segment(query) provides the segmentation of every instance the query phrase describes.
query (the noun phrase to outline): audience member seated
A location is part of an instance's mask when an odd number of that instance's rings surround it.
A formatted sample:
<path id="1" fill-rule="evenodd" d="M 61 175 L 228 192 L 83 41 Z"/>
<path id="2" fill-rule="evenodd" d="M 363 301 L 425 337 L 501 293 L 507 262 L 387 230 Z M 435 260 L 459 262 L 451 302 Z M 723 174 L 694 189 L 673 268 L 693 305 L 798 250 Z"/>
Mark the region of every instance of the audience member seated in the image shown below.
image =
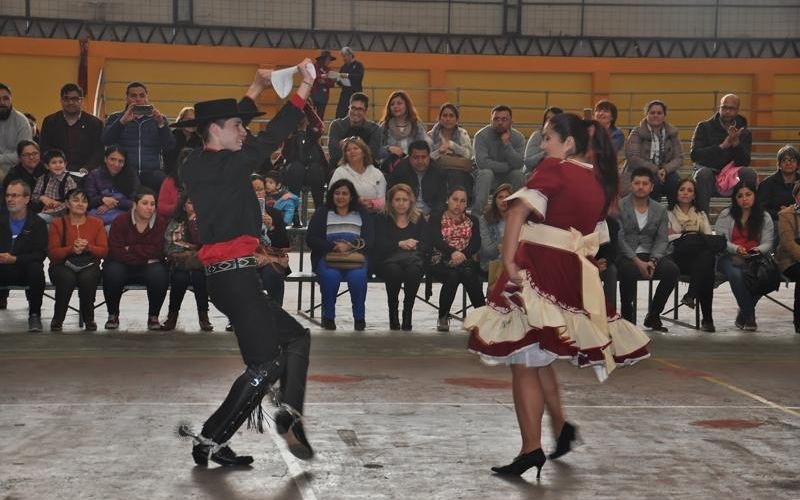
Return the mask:
<path id="1" fill-rule="evenodd" d="M 29 187 L 23 180 L 11 181 L 5 191 L 5 203 L 7 212 L 0 217 L 0 286 L 27 286 L 26 295 L 29 307 L 28 332 L 42 332 L 41 312 L 45 283 L 43 262 L 47 251 L 47 227 L 43 220 L 27 208 L 32 197 Z M 8 293 L 0 297 L 0 309 L 6 309 Z"/>
<path id="2" fill-rule="evenodd" d="M 616 106 L 613 102 L 606 100 L 601 100 L 596 103 L 593 110 L 593 115 L 594 119 L 603 125 L 610 135 L 615 150 L 618 154 L 622 150 L 625 140 L 625 136 L 623 131 L 616 127 L 616 121 L 618 117 L 618 110 Z"/>
<path id="3" fill-rule="evenodd" d="M 618 211 L 613 214 L 609 214 L 605 220 L 609 236 L 609 241 L 601 244 L 595 256 L 595 262 L 600 273 L 600 278 L 603 284 L 604 295 L 607 305 L 607 311 L 610 317 L 617 312 L 617 297 L 618 271 L 616 262 L 619 258 L 619 236 L 620 224 L 618 218 Z"/>
<path id="4" fill-rule="evenodd" d="M 342 140 L 351 137 L 360 137 L 369 147 L 373 158 L 379 158 L 381 146 L 381 129 L 377 123 L 366 118 L 369 101 L 368 95 L 356 91 L 351 97 L 347 116 L 332 121 L 329 126 L 328 149 L 330 167 L 338 166 L 343 155 L 342 148 Z"/>
<path id="5" fill-rule="evenodd" d="M 636 325 L 636 316 L 637 280 L 660 280 L 657 287 L 643 324 L 647 328 L 658 331 L 666 332 L 667 328 L 662 325 L 660 315 L 670 294 L 677 285 L 679 274 L 678 266 L 667 256 L 668 244 L 668 218 L 666 208 L 649 197 L 653 187 L 653 174 L 648 168 L 642 167 L 632 172 L 630 194 L 621 199 L 619 205 L 620 221 L 619 244 L 620 256 L 617 262 L 621 304 L 620 311 L 623 317 Z"/>
<path id="6" fill-rule="evenodd" d="M 443 332 L 449 331 L 449 314 L 459 284 L 464 286 L 473 307 L 480 307 L 486 303 L 482 288 L 482 280 L 478 260 L 481 247 L 480 227 L 477 217 L 466 213 L 468 196 L 465 187 L 456 187 L 450 190 L 446 203 L 446 209 L 432 213 L 427 226 L 425 241 L 432 249 L 430 274 L 442 283 L 439 298 L 437 330 Z"/>
<path id="7" fill-rule="evenodd" d="M 326 204 L 316 210 L 309 223 L 306 240 L 311 252 L 312 267 L 319 280 L 322 302 L 322 327 L 327 330 L 336 330 L 335 315 L 336 299 L 341 282 L 346 281 L 350 291 L 355 330 L 362 331 L 366 328 L 365 315 L 365 305 L 368 277 L 368 263 L 365 257 L 362 262 L 354 262 L 350 269 L 343 269 L 341 263 L 335 263 L 336 257 L 358 253 L 364 255 L 372 248 L 374 241 L 373 217 L 367 214 L 363 207 L 353 183 L 347 179 L 340 179 L 331 183 L 326 196 Z"/>
<path id="8" fill-rule="evenodd" d="M 756 185 L 748 181 L 740 181 L 734 188 L 729 207 L 721 211 L 716 220 L 715 233 L 726 237 L 726 251 L 717 261 L 718 269 L 726 276 L 739 308 L 734 324 L 737 328 L 754 332 L 757 328 L 755 312 L 756 305 L 761 296 L 750 291 L 745 284 L 744 273 L 747 258 L 759 253 L 770 253 L 773 247 L 773 226 L 772 219 L 756 201 Z"/>
<path id="9" fill-rule="evenodd" d="M 778 221 L 778 213 L 785 208 L 794 205 L 795 201 L 792 194 L 795 183 L 800 180 L 800 172 L 798 172 L 798 162 L 800 162 L 800 152 L 793 146 L 787 144 L 777 152 L 777 171 L 768 177 L 759 184 L 757 190 L 757 201 L 771 217 L 777 229 Z"/>
<path id="10" fill-rule="evenodd" d="M 502 267 L 501 258 L 503 237 L 505 225 L 505 217 L 508 207 L 505 200 L 513 193 L 512 186 L 508 184 L 501 184 L 493 193 L 492 200 L 479 219 L 480 236 L 481 240 L 480 259 L 480 267 L 483 273 L 489 276 L 489 287 L 492 287 L 494 277 L 490 271 L 490 263 L 494 262 L 498 267 Z"/>
<path id="11" fill-rule="evenodd" d="M 508 106 L 500 105 L 494 107 L 491 112 L 491 124 L 484 127 L 475 134 L 474 143 L 476 171 L 472 213 L 481 214 L 488 201 L 490 194 L 499 184 L 506 183 L 511 184 L 514 190 L 520 189 L 524 181 L 522 169 L 525 144 L 525 138 L 521 133 L 512 127 L 512 111 Z"/>
<path id="12" fill-rule="evenodd" d="M 425 259 L 427 254 L 422 240 L 424 220 L 420 211 L 416 206 L 414 192 L 408 184 L 400 183 L 393 186 L 387 194 L 388 204 L 385 213 L 376 217 L 374 258 L 377 273 L 385 282 L 387 296 L 390 330 L 412 330 L 412 316 L 415 299 L 425 271 Z M 399 315 L 399 294 L 402 287 L 404 292 L 402 324 Z"/>
<path id="13" fill-rule="evenodd" d="M 54 217 L 59 217 L 66 213 L 65 194 L 78 186 L 67 170 L 67 166 L 63 152 L 59 150 L 50 150 L 44 153 L 43 161 L 47 171 L 38 179 L 32 194 L 33 199 L 41 208 L 39 215 L 48 225 Z"/>
<path id="14" fill-rule="evenodd" d="M 373 160 L 370 149 L 364 141 L 356 136 L 345 139 L 343 145 L 344 155 L 340 162 L 339 167 L 335 169 L 329 183 L 332 184 L 341 179 L 345 179 L 351 182 L 354 186 L 361 204 L 368 213 L 377 213 L 385 207 L 386 177 L 373 164 Z"/>
<path id="15" fill-rule="evenodd" d="M 290 273 L 288 251 L 291 245 L 286 231 L 285 214 L 277 207 L 271 207 L 267 201 L 266 185 L 271 184 L 273 179 L 255 174 L 251 177 L 253 187 L 261 208 L 262 226 L 259 251 L 256 255 L 258 262 L 259 272 L 264 290 L 269 298 L 282 306 L 284 297 L 285 279 Z"/>
<path id="16" fill-rule="evenodd" d="M 546 155 L 546 152 L 542 149 L 541 145 L 544 135 L 543 131 L 546 124 L 554 115 L 564 113 L 562 108 L 551 106 L 545 109 L 541 128 L 534 131 L 528 140 L 525 149 L 523 162 L 524 166 L 524 178 L 527 179 Z"/>
<path id="17" fill-rule="evenodd" d="M 18 179 L 24 181 L 29 187 L 32 192 L 35 187 L 37 179 L 47 171 L 41 161 L 39 146 L 34 141 L 24 140 L 17 145 L 17 152 L 19 159 L 19 163 L 11 169 L 3 180 L 3 190 L 7 187 L 12 180 Z"/>
<path id="18" fill-rule="evenodd" d="M 298 130 L 285 140 L 282 149 L 282 154 L 285 164 L 282 169 L 283 178 L 288 189 L 300 197 L 303 187 L 307 187 L 311 194 L 315 208 L 324 205 L 324 187 L 329 174 L 329 166 L 319 141 L 324 131 L 324 124 L 311 105 L 307 104 L 304 109 L 305 117 L 298 126 Z M 299 218 L 295 215 L 298 223 Z"/>
<path id="19" fill-rule="evenodd" d="M 109 241 L 109 254 L 103 265 L 103 286 L 108 315 L 105 329 L 110 330 L 119 328 L 119 305 L 125 285 L 134 284 L 147 286 L 148 308 L 147 330 L 160 330 L 159 314 L 165 298 L 169 284 L 169 270 L 164 261 L 164 238 L 166 226 L 165 218 L 157 216 L 155 194 L 152 189 L 142 185 L 134 195 L 134 205 L 130 212 L 120 214 L 111 225 L 108 237 Z"/>
<path id="20" fill-rule="evenodd" d="M 655 185 L 650 197 L 659 202 L 662 195 L 666 195 L 670 205 L 674 205 L 675 200 L 670 198 L 676 193 L 679 180 L 678 170 L 682 163 L 682 150 L 677 128 L 666 122 L 667 108 L 665 103 L 659 100 L 652 100 L 645 107 L 645 116 L 637 127 L 632 130 L 625 146 L 625 155 L 627 164 L 621 180 L 621 185 L 627 187 L 629 183 L 629 173 L 638 168 L 643 167 L 650 169 L 654 173 Z"/>
<path id="21" fill-rule="evenodd" d="M 40 145 L 43 151 L 58 149 L 64 151 L 68 168 L 73 172 L 80 172 L 85 174 L 102 164 L 103 148 L 101 141 L 103 122 L 92 114 L 82 111 L 83 89 L 75 83 L 67 83 L 60 89 L 61 110 L 45 117 L 42 124 Z"/>
<path id="22" fill-rule="evenodd" d="M 698 210 L 709 213 L 710 197 L 719 195 L 716 185 L 716 179 L 723 167 L 730 163 L 742 167 L 738 172 L 739 179 L 757 186 L 757 172 L 749 166 L 751 158 L 752 135 L 747 126 L 747 119 L 739 114 L 740 98 L 733 94 L 727 94 L 721 98 L 719 111 L 709 119 L 698 123 L 691 141 L 690 155 L 696 170 L 694 176 L 697 188 L 695 204 Z"/>
<path id="23" fill-rule="evenodd" d="M 126 157 L 124 152 L 119 146 L 113 145 L 106 148 L 103 165 L 89 173 L 85 179 L 84 184 L 85 190 L 89 200 L 90 215 L 101 218 L 107 227 L 122 213 L 127 213 L 133 206 L 133 194 L 139 186 L 139 178 L 126 163 Z"/>
<path id="24" fill-rule="evenodd" d="M 800 182 L 796 182 L 792 191 L 794 203 L 782 209 L 779 213 L 778 223 L 779 227 L 779 242 L 775 257 L 776 264 L 781 272 L 795 283 L 793 314 L 794 331 L 800 335 L 800 286 L 797 286 L 800 282 Z"/>
<path id="25" fill-rule="evenodd" d="M 263 177 L 265 192 L 265 205 L 281 211 L 282 218 L 274 222 L 278 225 L 282 220 L 283 226 L 291 226 L 299 204 L 299 200 L 298 196 L 285 188 L 282 184 L 279 172 L 273 170 L 265 173 Z"/>
<path id="26" fill-rule="evenodd" d="M 695 183 L 691 178 L 679 181 L 676 194 L 668 197 L 675 199 L 675 204 L 670 206 L 668 217 L 669 222 L 668 237 L 672 245 L 672 256 L 681 273 L 690 276 L 688 291 L 682 298 L 682 303 L 693 309 L 698 302 L 702 312 L 701 331 L 715 332 L 712 309 L 715 274 L 716 255 L 721 249 L 715 248 L 708 236 L 712 234 L 712 229 L 706 213 L 697 211 L 695 204 Z"/>
<path id="27" fill-rule="evenodd" d="M 37 122 L 37 118 L 32 114 L 28 112 L 22 113 L 26 118 L 30 127 L 32 135 L 32 140 L 38 144 L 40 143 L 41 139 L 40 131 Z"/>
<path id="28" fill-rule="evenodd" d="M 440 106 L 438 121 L 427 134 L 429 140 L 432 144 L 431 151 L 431 157 L 447 174 L 447 186 L 464 186 L 471 196 L 474 188 L 474 180 L 472 174 L 474 166 L 474 154 L 472 141 L 467 130 L 459 126 L 460 113 L 457 107 L 451 103 L 445 103 Z"/>
<path id="29" fill-rule="evenodd" d="M 414 193 L 416 208 L 420 210 L 421 214 L 427 218 L 432 210 L 439 210 L 444 206 L 447 195 L 447 175 L 436 163 L 431 161 L 430 147 L 426 141 L 415 141 L 409 145 L 409 155 L 402 160 L 392 174 L 389 180 L 390 187 L 401 183 L 410 186 Z"/>
<path id="30" fill-rule="evenodd" d="M 53 316 L 50 325 L 50 330 L 56 332 L 61 331 L 62 327 L 74 289 L 78 288 L 81 315 L 86 331 L 93 331 L 97 329 L 94 316 L 94 306 L 97 288 L 101 277 L 100 262 L 108 253 L 108 240 L 102 220 L 96 217 L 88 216 L 88 198 L 84 189 L 78 188 L 68 192 L 66 196 L 67 214 L 54 220 L 49 227 L 48 256 L 50 261 L 49 272 L 50 280 L 55 288 L 55 303 Z"/>
<path id="31" fill-rule="evenodd" d="M 175 329 L 184 297 L 189 285 L 193 287 L 200 329 L 204 331 L 212 331 L 213 327 L 208 317 L 209 304 L 204 267 L 198 258 L 198 250 L 202 245 L 200 241 L 195 211 L 191 200 L 187 194 L 182 194 L 179 200 L 178 207 L 167 227 L 165 233 L 164 253 L 170 268 L 170 287 L 167 319 L 161 324 L 160 329 L 166 331 L 170 331 Z"/>
<path id="32" fill-rule="evenodd" d="M 414 141 L 427 139 L 424 124 L 420 119 L 409 95 L 405 91 L 399 90 L 394 92 L 389 96 L 380 125 L 381 133 L 381 149 L 378 161 L 382 172 L 387 176 L 391 174 L 400 160 L 408 154 L 408 146 Z"/>
<path id="33" fill-rule="evenodd" d="M 4 178 L 8 171 L 16 165 L 19 161 L 17 154 L 17 147 L 19 143 L 24 140 L 32 140 L 32 130 L 26 117 L 13 106 L 11 91 L 7 85 L 0 83 L 0 179 Z"/>
<path id="34" fill-rule="evenodd" d="M 190 151 L 203 148 L 203 142 L 201 137 L 198 133 L 196 127 L 179 127 L 172 130 L 172 134 L 175 140 L 175 144 L 174 148 L 164 151 L 164 168 L 165 174 L 169 177 L 169 172 L 176 172 L 182 163 L 181 159 L 185 158 L 186 150 Z M 177 117 L 175 122 L 187 121 L 195 118 L 194 108 L 190 106 L 183 107 Z M 161 190 L 158 199 L 158 208 L 160 212 L 162 208 Z M 173 210 L 168 216 L 172 215 L 177 207 L 177 197 L 174 201 Z M 179 186 L 175 186 L 176 193 L 179 189 Z"/>
<path id="35" fill-rule="evenodd" d="M 132 81 L 126 88 L 126 109 L 113 113 L 107 118 L 102 135 L 103 145 L 119 144 L 126 154 L 127 161 L 137 174 L 141 184 L 158 193 L 165 176 L 162 166 L 163 162 L 162 151 L 169 151 L 175 149 L 175 138 L 169 130 L 167 117 L 149 103 L 148 92 L 144 84 Z"/>

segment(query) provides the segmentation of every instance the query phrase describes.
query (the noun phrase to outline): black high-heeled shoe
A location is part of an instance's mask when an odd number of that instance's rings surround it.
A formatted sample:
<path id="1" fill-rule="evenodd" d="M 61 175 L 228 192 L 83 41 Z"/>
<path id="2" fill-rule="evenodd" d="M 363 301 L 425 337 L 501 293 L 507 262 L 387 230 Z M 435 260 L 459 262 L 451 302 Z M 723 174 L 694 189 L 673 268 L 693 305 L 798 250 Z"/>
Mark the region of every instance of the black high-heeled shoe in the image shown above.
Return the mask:
<path id="1" fill-rule="evenodd" d="M 192 455 L 196 464 L 202 466 L 207 466 L 209 459 L 220 465 L 229 467 L 244 466 L 249 466 L 253 461 L 253 457 L 246 455 L 238 456 L 232 449 L 227 446 L 222 447 L 218 451 L 209 454 L 213 446 L 201 444 L 194 444 L 192 451 Z"/>
<path id="2" fill-rule="evenodd" d="M 546 458 L 541 448 L 539 448 L 531 452 L 517 456 L 512 463 L 504 466 L 496 467 L 492 467 L 491 470 L 497 474 L 504 475 L 521 475 L 529 469 L 535 466 L 537 469 L 537 480 L 540 479 L 541 470 L 546 461 Z"/>
<path id="3" fill-rule="evenodd" d="M 571 451 L 573 442 L 578 442 L 578 437 L 577 428 L 568 422 L 565 421 L 558 437 L 555 451 L 549 455 L 549 459 L 557 459 Z"/>

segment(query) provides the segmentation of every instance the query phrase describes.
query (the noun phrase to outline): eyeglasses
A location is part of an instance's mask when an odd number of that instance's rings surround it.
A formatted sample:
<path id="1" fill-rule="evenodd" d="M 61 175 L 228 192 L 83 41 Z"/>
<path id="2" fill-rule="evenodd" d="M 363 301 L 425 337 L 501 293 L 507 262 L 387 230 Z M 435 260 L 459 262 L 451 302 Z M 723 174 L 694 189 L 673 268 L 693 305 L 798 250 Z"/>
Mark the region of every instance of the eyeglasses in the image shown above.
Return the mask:
<path id="1" fill-rule="evenodd" d="M 40 156 L 40 152 L 36 151 L 38 152 L 23 153 L 19 156 L 26 158 L 32 158 Z"/>

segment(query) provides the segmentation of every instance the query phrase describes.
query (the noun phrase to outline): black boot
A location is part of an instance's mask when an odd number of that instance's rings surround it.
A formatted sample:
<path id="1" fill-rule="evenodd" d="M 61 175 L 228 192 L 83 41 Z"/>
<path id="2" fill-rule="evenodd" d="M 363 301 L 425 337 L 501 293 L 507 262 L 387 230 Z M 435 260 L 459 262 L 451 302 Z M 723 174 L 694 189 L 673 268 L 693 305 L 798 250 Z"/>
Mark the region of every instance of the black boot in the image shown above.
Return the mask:
<path id="1" fill-rule="evenodd" d="M 390 298 L 388 302 L 389 320 L 389 324 L 390 330 L 400 330 L 400 325 L 398 307 L 398 301 Z"/>
<path id="2" fill-rule="evenodd" d="M 411 322 L 412 318 L 412 310 L 404 308 L 402 315 L 402 325 L 401 327 L 403 331 L 412 331 L 412 326 Z"/>
<path id="3" fill-rule="evenodd" d="M 277 431 L 283 438 L 286 442 L 290 452 L 296 457 L 302 460 L 308 460 L 314 457 L 314 452 L 306 437 L 302 423 L 301 415 L 289 406 L 284 404 L 274 417 Z"/>
<path id="4" fill-rule="evenodd" d="M 284 357 L 280 356 L 268 366 L 248 367 L 233 384 L 224 402 L 204 424 L 201 434 L 195 440 L 192 455 L 197 465 L 206 465 L 209 459 L 224 466 L 249 465 L 254 460 L 249 456 L 238 456 L 228 446 L 228 441 L 247 419 L 249 427 L 263 433 L 263 412 L 261 406 L 262 399 L 280 377 L 284 367 Z"/>

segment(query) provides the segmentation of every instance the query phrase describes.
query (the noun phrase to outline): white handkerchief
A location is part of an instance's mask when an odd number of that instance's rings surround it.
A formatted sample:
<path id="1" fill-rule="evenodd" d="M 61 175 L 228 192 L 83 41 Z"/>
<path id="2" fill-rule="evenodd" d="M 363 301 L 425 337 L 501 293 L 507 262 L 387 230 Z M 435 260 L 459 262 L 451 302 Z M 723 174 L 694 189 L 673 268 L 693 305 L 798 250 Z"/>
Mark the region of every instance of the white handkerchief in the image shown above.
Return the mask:
<path id="1" fill-rule="evenodd" d="M 293 76 L 299 69 L 295 66 L 291 67 L 272 71 L 271 76 L 271 83 L 277 95 L 281 98 L 287 97 L 291 91 L 293 86 Z"/>
<path id="2" fill-rule="evenodd" d="M 313 80 L 315 80 L 317 75 L 316 76 L 316 71 L 314 65 L 311 63 L 306 63 L 306 68 L 310 75 Z"/>

